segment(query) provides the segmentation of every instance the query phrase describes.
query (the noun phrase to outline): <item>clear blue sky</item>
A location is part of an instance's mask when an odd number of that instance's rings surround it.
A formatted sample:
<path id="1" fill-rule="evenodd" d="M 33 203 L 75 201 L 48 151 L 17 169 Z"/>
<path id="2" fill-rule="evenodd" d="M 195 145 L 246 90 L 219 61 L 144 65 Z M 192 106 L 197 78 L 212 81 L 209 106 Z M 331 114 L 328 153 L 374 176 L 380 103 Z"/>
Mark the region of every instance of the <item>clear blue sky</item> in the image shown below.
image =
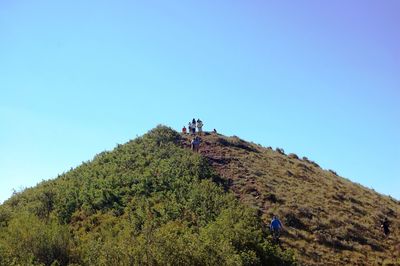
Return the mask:
<path id="1" fill-rule="evenodd" d="M 226 135 L 234 135 L 266 146 L 281 147 L 290 152 L 313 159 L 324 168 L 337 170 L 338 174 L 400 200 L 400 15 L 400 1 L 339 0 L 335 1 L 101 1 L 3 0 L 0 6 L 0 202 L 9 197 L 14 189 L 31 186 L 44 179 L 53 178 L 99 153 L 144 133 L 160 123 L 179 129 L 194 117 L 203 119 L 208 130 L 215 128 Z"/>

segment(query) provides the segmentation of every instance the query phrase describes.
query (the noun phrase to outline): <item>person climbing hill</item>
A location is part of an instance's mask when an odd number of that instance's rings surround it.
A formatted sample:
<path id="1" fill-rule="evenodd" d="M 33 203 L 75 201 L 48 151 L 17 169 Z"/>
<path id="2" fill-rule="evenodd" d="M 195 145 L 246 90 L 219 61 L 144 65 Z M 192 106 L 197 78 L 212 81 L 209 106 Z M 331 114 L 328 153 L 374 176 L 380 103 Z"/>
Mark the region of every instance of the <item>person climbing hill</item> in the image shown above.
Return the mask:
<path id="1" fill-rule="evenodd" d="M 187 130 L 185 126 L 182 128 L 182 133 L 185 134 L 187 133 Z"/>
<path id="2" fill-rule="evenodd" d="M 283 226 L 281 222 L 276 215 L 274 215 L 272 220 L 271 221 L 270 228 L 273 238 L 273 239 L 275 242 L 279 242 L 279 239 L 281 231 L 283 228 Z"/>
<path id="3" fill-rule="evenodd" d="M 387 218 L 385 218 L 381 225 L 381 227 L 386 237 L 388 237 L 390 233 L 390 229 L 389 228 L 390 224 Z"/>
<path id="4" fill-rule="evenodd" d="M 199 152 L 200 142 L 201 144 L 201 139 L 197 136 L 193 138 L 191 142 L 191 147 L 192 151 Z"/>

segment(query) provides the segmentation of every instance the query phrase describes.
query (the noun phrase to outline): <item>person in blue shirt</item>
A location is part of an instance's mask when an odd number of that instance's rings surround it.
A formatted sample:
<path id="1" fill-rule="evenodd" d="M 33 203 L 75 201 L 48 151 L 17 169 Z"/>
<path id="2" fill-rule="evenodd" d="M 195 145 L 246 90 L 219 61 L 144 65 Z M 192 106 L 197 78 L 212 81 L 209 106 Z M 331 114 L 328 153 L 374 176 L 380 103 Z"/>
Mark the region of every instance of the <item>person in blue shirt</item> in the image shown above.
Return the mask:
<path id="1" fill-rule="evenodd" d="M 191 142 L 191 149 L 196 152 L 199 152 L 199 148 L 201 141 L 201 139 L 197 136 L 193 138 Z"/>
<path id="2" fill-rule="evenodd" d="M 270 229 L 274 239 L 277 240 L 278 240 L 282 229 L 283 229 L 283 226 L 281 222 L 276 215 L 274 215 L 272 221 L 271 219 Z"/>

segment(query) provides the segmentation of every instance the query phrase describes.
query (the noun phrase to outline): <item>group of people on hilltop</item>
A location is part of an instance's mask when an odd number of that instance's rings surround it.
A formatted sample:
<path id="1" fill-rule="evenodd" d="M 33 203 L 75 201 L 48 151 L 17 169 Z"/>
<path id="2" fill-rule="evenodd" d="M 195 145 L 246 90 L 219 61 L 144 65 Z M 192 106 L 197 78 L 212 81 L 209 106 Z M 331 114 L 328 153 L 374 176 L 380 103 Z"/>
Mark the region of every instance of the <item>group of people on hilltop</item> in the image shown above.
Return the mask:
<path id="1" fill-rule="evenodd" d="M 187 134 L 187 133 L 195 137 L 191 140 L 191 149 L 196 152 L 198 152 L 200 147 L 201 139 L 197 134 L 196 136 L 196 128 L 199 135 L 202 134 L 203 130 L 203 122 L 199 119 L 197 119 L 197 121 L 193 117 L 192 121 L 189 121 L 187 130 L 185 126 L 182 128 L 182 132 L 183 134 Z"/>
<path id="2" fill-rule="evenodd" d="M 196 129 L 197 127 L 197 131 L 200 135 L 203 131 L 202 129 L 203 127 L 203 122 L 199 119 L 197 119 L 197 122 L 193 117 L 193 120 L 188 122 L 188 129 L 186 129 L 185 125 L 182 129 L 182 133 L 186 134 L 187 133 L 192 134 L 190 135 L 195 135 L 196 133 Z"/>
<path id="3" fill-rule="evenodd" d="M 200 136 L 203 132 L 203 122 L 199 119 L 197 119 L 197 122 L 193 117 L 193 120 L 188 122 L 188 128 L 187 128 L 184 126 L 183 125 L 182 132 L 184 134 L 196 135 L 196 131 Z M 212 133 L 217 134 L 217 130 L 214 128 L 212 132 Z M 196 130 L 197 127 L 197 132 Z"/>
<path id="4" fill-rule="evenodd" d="M 199 119 L 197 119 L 197 120 L 193 118 L 192 121 L 189 121 L 188 126 L 188 128 L 187 129 L 184 125 L 182 129 L 182 134 L 189 134 L 193 136 L 192 140 L 191 141 L 191 149 L 196 152 L 198 152 L 200 147 L 201 139 L 198 135 L 202 135 L 203 131 L 203 122 Z M 217 134 L 217 133 L 216 129 L 213 129 L 212 133 Z M 196 130 L 197 128 L 197 132 Z"/>

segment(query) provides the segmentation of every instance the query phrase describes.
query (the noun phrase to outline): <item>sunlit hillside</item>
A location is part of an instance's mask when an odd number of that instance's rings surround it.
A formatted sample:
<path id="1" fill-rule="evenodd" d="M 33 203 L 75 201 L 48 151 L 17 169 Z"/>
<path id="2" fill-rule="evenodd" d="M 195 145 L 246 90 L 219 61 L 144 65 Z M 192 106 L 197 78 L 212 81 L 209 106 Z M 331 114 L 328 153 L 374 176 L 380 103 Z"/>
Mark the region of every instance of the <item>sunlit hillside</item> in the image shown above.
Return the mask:
<path id="1" fill-rule="evenodd" d="M 191 136 L 180 134 L 167 127 L 159 126 L 143 136 L 117 147 L 113 151 L 100 153 L 92 159 L 52 180 L 42 182 L 36 186 L 17 193 L 0 206 L 0 265 L 295 265 L 360 265 L 399 264 L 400 248 L 400 203 L 394 199 L 382 195 L 339 176 L 332 170 L 321 169 L 315 161 L 292 154 L 285 154 L 284 149 L 274 149 L 247 142 L 237 137 L 227 137 L 214 133 L 206 133 L 201 136 L 202 142 L 198 153 L 190 150 Z M 281 247 L 271 243 L 268 225 L 273 214 L 277 214 L 283 222 L 285 231 L 281 238 Z M 390 220 L 392 233 L 389 238 L 385 238 L 380 228 L 380 223 L 385 216 Z"/>
<path id="2" fill-rule="evenodd" d="M 273 214 L 278 214 L 285 225 L 286 233 L 283 239 L 285 246 L 296 249 L 300 262 L 309 265 L 357 265 L 400 264 L 400 202 L 390 197 L 384 196 L 359 184 L 354 183 L 340 176 L 333 170 L 324 170 L 315 162 L 305 157 L 300 158 L 294 153 L 285 154 L 283 148 L 262 147 L 253 143 L 249 143 L 237 137 L 229 137 L 211 134 L 203 137 L 203 144 L 199 151 L 209 162 L 226 183 L 228 188 L 245 204 L 258 210 L 264 222 L 268 224 Z M 380 227 L 381 223 L 386 216 L 391 222 L 392 233 L 387 240 Z M 184 145 L 188 145 L 189 139 L 187 136 L 184 140 Z"/>

